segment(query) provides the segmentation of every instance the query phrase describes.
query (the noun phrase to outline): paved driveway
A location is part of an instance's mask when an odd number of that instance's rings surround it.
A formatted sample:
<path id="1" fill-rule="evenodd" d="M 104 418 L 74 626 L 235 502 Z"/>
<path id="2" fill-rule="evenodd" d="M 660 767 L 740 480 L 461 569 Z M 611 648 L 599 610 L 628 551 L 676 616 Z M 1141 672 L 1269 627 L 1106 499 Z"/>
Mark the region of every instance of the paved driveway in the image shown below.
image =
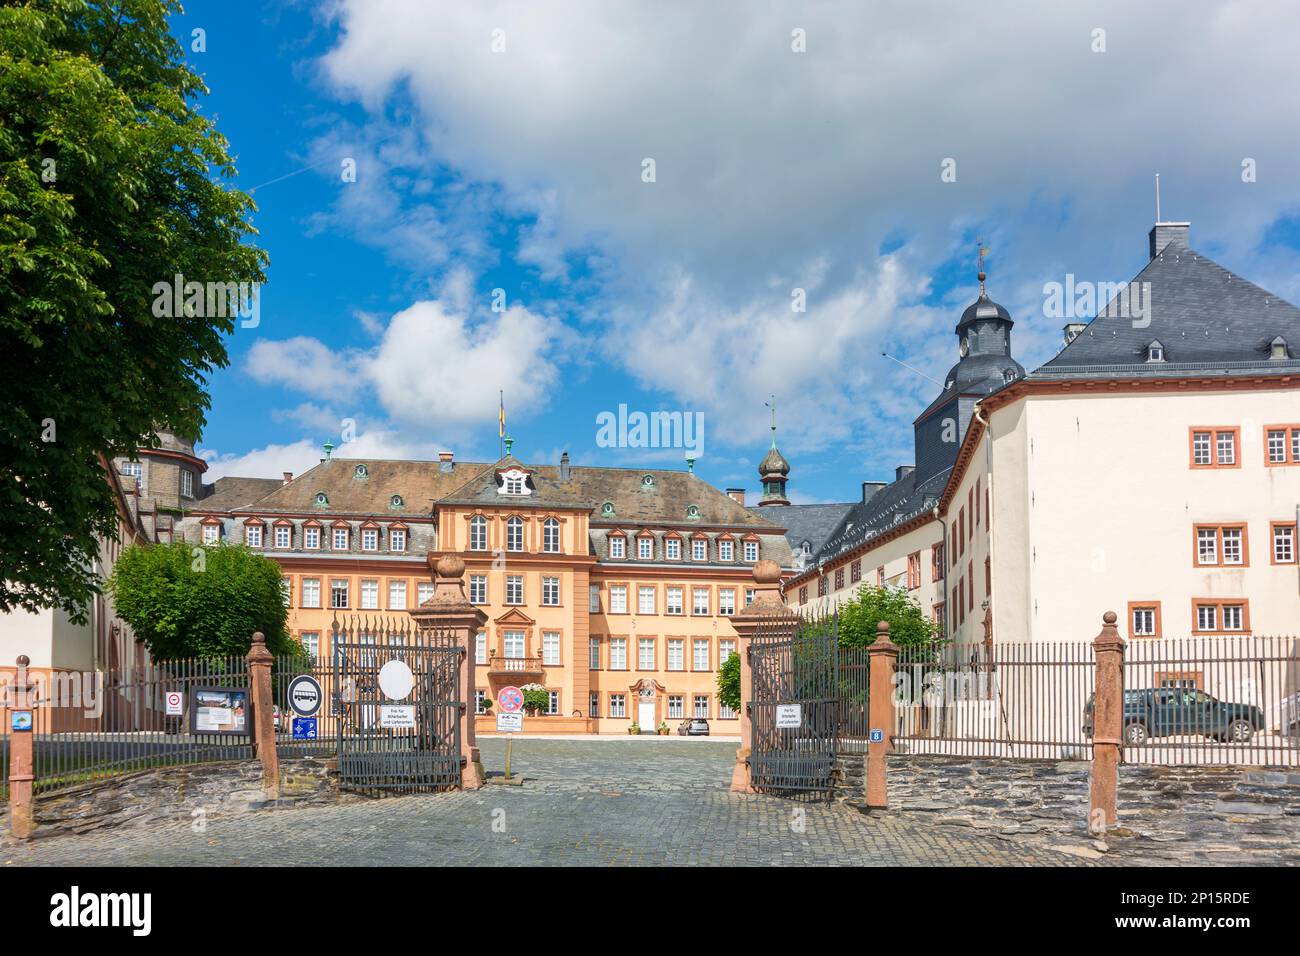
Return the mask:
<path id="1" fill-rule="evenodd" d="M 422 795 L 340 805 L 257 812 L 236 818 L 211 820 L 201 835 L 182 825 L 45 838 L 3 852 L 5 860 L 15 864 L 236 865 L 787 865 L 810 864 L 887 865 L 1076 865 L 1086 861 L 1049 849 L 1010 844 L 984 835 L 893 820 L 870 819 L 840 805 L 801 804 L 766 796 L 738 796 L 727 791 L 736 743 L 662 738 L 590 741 L 519 739 L 514 748 L 513 767 L 528 780 L 523 787 L 491 786 L 477 792 Z M 480 741 L 488 774 L 499 774 L 504 764 L 504 741 Z"/>

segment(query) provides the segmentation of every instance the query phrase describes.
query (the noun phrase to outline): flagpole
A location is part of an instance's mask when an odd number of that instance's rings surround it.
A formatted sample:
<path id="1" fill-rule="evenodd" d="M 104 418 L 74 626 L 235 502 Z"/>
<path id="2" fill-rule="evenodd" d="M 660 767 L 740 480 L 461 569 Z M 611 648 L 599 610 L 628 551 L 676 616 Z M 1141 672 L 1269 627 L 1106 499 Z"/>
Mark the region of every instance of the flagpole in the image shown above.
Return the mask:
<path id="1" fill-rule="evenodd" d="M 504 435 L 504 413 L 503 390 L 499 390 L 499 458 L 503 457 L 504 453 L 503 439 Z"/>

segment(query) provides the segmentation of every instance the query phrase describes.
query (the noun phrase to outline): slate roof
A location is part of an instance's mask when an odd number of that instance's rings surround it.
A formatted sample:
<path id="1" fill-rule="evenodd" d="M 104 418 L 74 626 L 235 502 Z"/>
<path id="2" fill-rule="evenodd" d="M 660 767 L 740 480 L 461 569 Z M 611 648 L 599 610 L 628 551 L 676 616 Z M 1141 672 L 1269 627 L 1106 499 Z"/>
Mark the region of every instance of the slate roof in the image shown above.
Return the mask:
<path id="1" fill-rule="evenodd" d="M 853 502 L 799 505 L 756 505 L 747 509 L 759 516 L 786 528 L 786 538 L 792 552 L 798 552 L 803 542 L 809 541 L 812 555 L 817 554 L 825 542 L 839 525 L 844 517 L 854 506 Z"/>
<path id="2" fill-rule="evenodd" d="M 952 471 L 951 466 L 917 484 L 915 471 L 909 471 L 864 502 L 854 504 L 816 554 L 813 564 L 818 564 L 859 546 L 904 522 L 935 508 Z"/>
<path id="3" fill-rule="evenodd" d="M 1171 240 L 1125 287 L 1125 292 L 1108 303 L 1077 337 L 1052 359 L 1029 375 L 1029 379 L 1086 378 L 1179 377 L 1194 375 L 1226 375 L 1295 374 L 1300 367 L 1300 309 L 1228 270 L 1189 246 L 1184 231 Z M 1150 325 L 1135 328 L 1136 305 L 1146 304 L 1147 297 L 1140 292 L 1142 283 L 1149 283 Z M 1270 343 L 1279 334 L 1288 342 L 1289 358 L 1282 360 L 1269 359 Z M 1166 362 L 1147 362 L 1145 349 L 1155 340 L 1164 347 Z M 1126 294 L 1130 307 L 1127 314 L 1119 314 Z"/>
<path id="4" fill-rule="evenodd" d="M 190 510 L 204 512 L 229 512 L 247 506 L 265 497 L 284 485 L 282 480 L 270 478 L 249 478 L 232 476 L 219 478 L 211 484 L 202 486 L 206 493 L 196 503 Z"/>

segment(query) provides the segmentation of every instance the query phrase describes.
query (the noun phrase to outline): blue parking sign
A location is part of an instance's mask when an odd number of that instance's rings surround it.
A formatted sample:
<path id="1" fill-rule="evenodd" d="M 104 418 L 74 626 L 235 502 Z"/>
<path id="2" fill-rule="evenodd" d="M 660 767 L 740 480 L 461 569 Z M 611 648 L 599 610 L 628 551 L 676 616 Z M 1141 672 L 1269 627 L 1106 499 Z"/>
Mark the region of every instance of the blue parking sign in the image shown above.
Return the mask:
<path id="1" fill-rule="evenodd" d="M 317 724 L 318 718 L 312 717 L 294 717 L 292 720 L 292 739 L 297 740 L 313 740 L 317 738 Z"/>

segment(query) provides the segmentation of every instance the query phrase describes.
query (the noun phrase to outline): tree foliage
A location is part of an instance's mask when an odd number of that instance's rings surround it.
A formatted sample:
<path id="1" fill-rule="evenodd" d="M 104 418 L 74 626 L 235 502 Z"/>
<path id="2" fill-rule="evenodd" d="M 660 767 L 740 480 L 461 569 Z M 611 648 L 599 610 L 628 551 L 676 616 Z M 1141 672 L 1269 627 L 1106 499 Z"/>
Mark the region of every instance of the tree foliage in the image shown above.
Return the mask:
<path id="1" fill-rule="evenodd" d="M 247 654 L 255 630 L 265 634 L 267 647 L 275 654 L 297 654 L 301 647 L 289 635 L 281 585 L 282 573 L 276 561 L 238 544 L 199 549 L 178 541 L 172 544 L 136 545 L 126 549 L 116 563 L 108 584 L 117 612 L 155 660 Z"/>
<path id="2" fill-rule="evenodd" d="M 844 646 L 866 646 L 875 642 L 879 621 L 889 621 L 891 642 L 901 646 L 917 646 L 934 641 L 938 633 L 937 626 L 908 592 L 899 588 L 862 584 L 854 598 L 839 607 L 839 643 Z"/>
<path id="3" fill-rule="evenodd" d="M 115 535 L 117 521 L 112 492 L 101 470 L 101 457 L 132 456 L 138 447 L 151 445 L 156 424 L 190 440 L 198 439 L 208 406 L 207 374 L 228 362 L 224 340 L 237 321 L 229 311 L 189 306 L 171 318 L 154 315 L 155 286 L 160 282 L 251 283 L 264 279 L 265 253 L 251 245 L 253 200 L 224 182 L 235 174 L 227 142 L 195 105 L 207 88 L 186 63 L 166 19 L 181 9 L 177 0 L 28 0 L 0 5 L 0 611 L 60 606 L 79 620 L 98 583 L 93 569 L 98 537 Z"/>
<path id="4" fill-rule="evenodd" d="M 722 664 L 717 674 L 718 697 L 721 704 L 738 712 L 741 706 L 741 662 L 739 654 L 734 650 Z"/>

